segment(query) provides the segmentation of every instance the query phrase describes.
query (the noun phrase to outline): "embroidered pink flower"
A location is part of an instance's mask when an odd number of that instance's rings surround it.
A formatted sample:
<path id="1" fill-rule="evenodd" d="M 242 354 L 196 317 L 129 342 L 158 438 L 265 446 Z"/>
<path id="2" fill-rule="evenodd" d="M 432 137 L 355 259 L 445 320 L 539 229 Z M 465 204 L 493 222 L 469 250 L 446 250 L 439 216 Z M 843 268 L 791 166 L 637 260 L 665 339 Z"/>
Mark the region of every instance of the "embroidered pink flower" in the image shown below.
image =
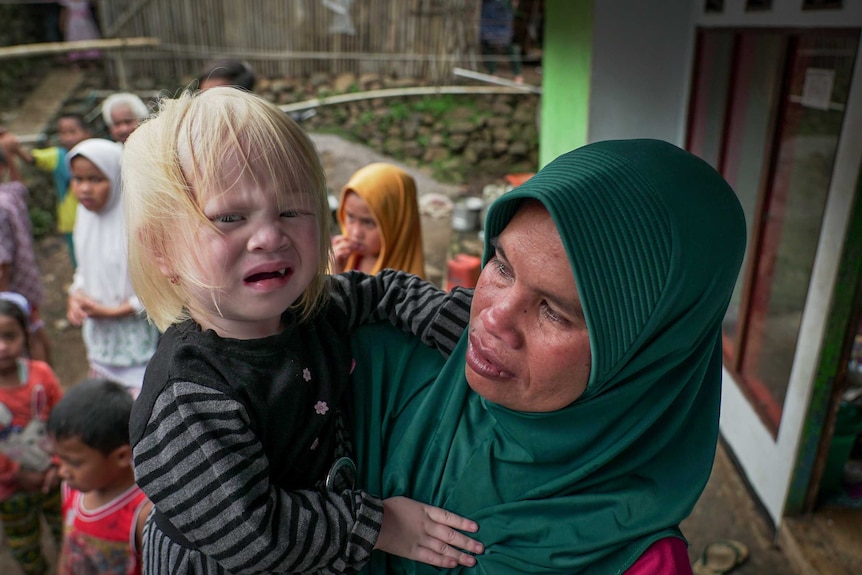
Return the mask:
<path id="1" fill-rule="evenodd" d="M 305 368 L 303 371 L 303 377 L 306 382 L 309 382 L 311 379 L 311 374 L 309 369 Z"/>
<path id="2" fill-rule="evenodd" d="M 314 405 L 315 412 L 319 415 L 324 415 L 328 412 L 329 408 L 327 402 L 323 401 L 319 401 Z"/>

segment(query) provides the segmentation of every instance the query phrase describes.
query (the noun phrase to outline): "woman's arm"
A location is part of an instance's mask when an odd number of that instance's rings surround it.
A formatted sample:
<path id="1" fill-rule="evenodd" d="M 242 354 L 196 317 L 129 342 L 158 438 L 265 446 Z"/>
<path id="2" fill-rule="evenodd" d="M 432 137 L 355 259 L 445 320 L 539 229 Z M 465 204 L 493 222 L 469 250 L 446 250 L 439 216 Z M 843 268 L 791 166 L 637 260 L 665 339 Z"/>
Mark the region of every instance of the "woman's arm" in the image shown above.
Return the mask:
<path id="1" fill-rule="evenodd" d="M 405 332 L 417 336 L 424 344 L 436 348 L 446 357 L 451 353 L 468 323 L 473 291 L 459 288 L 447 293 L 417 276 L 400 271 L 386 269 L 373 276 L 356 271 L 332 276 L 332 298 L 337 306 L 348 315 L 349 329 L 354 329 L 360 325 L 388 320 L 391 324 Z"/>

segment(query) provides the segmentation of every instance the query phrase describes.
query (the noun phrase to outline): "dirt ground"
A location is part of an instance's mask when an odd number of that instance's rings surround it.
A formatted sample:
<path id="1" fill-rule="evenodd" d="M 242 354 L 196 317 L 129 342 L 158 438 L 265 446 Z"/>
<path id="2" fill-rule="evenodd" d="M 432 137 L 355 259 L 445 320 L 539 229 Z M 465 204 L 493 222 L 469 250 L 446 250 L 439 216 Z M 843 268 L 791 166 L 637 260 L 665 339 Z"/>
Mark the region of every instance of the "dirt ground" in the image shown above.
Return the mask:
<path id="1" fill-rule="evenodd" d="M 79 329 L 68 326 L 65 320 L 66 308 L 66 290 L 72 280 L 72 268 L 66 249 L 64 240 L 59 236 L 50 236 L 37 241 L 37 256 L 45 287 L 45 298 L 41 310 L 51 340 L 52 364 L 63 387 L 74 384 L 84 378 L 87 372 L 86 354 Z M 20 575 L 22 571 L 10 555 L 0 530 L 0 575 Z M 43 539 L 46 555 L 52 562 L 56 552 L 50 537 L 46 535 Z M 55 572 L 52 566 L 51 575 Z"/>

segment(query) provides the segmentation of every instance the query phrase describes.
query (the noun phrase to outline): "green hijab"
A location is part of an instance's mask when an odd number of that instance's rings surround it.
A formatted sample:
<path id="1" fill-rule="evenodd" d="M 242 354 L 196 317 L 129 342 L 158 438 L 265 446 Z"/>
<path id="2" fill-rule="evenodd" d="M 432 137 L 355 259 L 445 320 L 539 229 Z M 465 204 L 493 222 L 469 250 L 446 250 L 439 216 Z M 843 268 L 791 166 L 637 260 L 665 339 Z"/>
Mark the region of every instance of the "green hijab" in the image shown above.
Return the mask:
<path id="1" fill-rule="evenodd" d="M 466 332 L 448 361 L 388 327 L 372 326 L 354 335 L 357 447 L 362 485 L 384 496 L 403 495 L 444 508 L 477 521 L 480 529 L 476 536 L 487 547 L 476 567 L 459 570 L 470 574 L 623 573 L 650 544 L 663 537 L 681 536 L 677 525 L 690 514 L 710 475 L 718 433 L 721 369 L 721 324 L 740 266 L 745 244 L 745 220 L 733 190 L 706 162 L 668 143 L 651 140 L 596 142 L 560 156 L 523 185 L 499 198 L 488 210 L 485 238 L 498 237 L 525 198 L 540 200 L 554 219 L 570 261 L 591 337 L 592 370 L 586 392 L 569 406 L 551 413 L 519 413 L 487 401 L 469 388 L 464 375 Z M 431 573 L 436 569 L 397 558 L 377 556 L 371 573 Z M 485 263 L 494 254 L 486 239 Z"/>

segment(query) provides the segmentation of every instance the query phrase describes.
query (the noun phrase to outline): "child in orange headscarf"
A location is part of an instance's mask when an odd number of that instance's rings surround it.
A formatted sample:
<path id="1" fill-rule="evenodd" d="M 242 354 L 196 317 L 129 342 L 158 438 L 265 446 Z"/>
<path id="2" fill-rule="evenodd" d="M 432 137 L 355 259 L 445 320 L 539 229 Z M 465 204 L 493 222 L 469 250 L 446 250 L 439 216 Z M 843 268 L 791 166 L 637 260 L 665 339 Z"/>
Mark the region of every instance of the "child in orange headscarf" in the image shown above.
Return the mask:
<path id="1" fill-rule="evenodd" d="M 425 274 L 420 219 L 419 215 L 415 181 L 409 174 L 394 165 L 383 163 L 372 163 L 355 172 L 342 191 L 337 216 L 342 232 L 332 240 L 335 273 L 357 270 L 374 275 L 382 269 L 390 268 L 405 271 L 424 278 Z"/>

